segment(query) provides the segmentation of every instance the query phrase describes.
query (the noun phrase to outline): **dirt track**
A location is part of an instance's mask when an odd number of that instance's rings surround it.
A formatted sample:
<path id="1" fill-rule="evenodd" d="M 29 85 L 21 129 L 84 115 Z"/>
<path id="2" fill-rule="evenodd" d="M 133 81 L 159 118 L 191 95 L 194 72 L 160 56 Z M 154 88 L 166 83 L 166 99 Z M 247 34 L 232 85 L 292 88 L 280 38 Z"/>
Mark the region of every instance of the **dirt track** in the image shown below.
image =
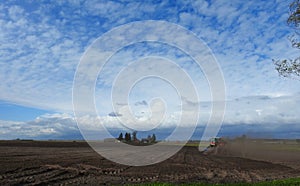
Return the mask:
<path id="1" fill-rule="evenodd" d="M 199 152 L 196 147 L 185 147 L 178 153 L 171 158 L 158 164 L 144 167 L 133 167 L 116 164 L 105 159 L 100 156 L 84 143 L 80 142 L 24 142 L 20 141 L 10 142 L 2 142 L 0 144 L 0 185 L 81 185 L 85 184 L 90 185 L 113 184 L 149 182 L 163 182 L 180 183 L 203 182 L 217 183 L 240 182 L 253 182 L 291 177 L 296 177 L 300 176 L 299 171 L 290 167 L 271 163 L 240 158 L 219 156 L 206 156 Z"/>

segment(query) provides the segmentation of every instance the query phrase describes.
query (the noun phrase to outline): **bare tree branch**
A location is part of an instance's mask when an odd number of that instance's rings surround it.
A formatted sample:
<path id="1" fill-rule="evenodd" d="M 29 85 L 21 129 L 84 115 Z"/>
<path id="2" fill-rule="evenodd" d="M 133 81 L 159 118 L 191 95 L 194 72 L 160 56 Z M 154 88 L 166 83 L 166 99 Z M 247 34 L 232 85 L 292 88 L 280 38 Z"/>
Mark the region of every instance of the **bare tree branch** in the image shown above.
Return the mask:
<path id="1" fill-rule="evenodd" d="M 287 22 L 289 26 L 295 29 L 295 34 L 291 36 L 288 37 L 291 43 L 294 48 L 300 49 L 300 43 L 299 39 L 300 33 L 300 0 L 295 0 L 289 5 L 290 13 L 289 17 L 287 21 Z M 275 68 L 281 76 L 286 77 L 291 77 L 296 76 L 300 77 L 300 57 L 299 57 L 295 59 L 273 60 L 275 67 Z"/>

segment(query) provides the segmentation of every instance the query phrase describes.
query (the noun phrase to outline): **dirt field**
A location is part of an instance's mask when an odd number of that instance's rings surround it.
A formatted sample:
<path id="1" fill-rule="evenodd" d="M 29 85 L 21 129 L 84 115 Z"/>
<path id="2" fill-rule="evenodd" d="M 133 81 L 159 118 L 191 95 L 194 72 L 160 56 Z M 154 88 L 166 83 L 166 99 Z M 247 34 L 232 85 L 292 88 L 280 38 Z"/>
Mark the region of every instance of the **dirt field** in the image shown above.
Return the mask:
<path id="1" fill-rule="evenodd" d="M 240 157 L 250 159 L 270 162 L 274 163 L 288 166 L 300 170 L 300 145 L 299 141 L 293 140 L 278 140 L 246 139 L 237 139 L 228 141 L 225 146 L 218 149 L 216 154 L 223 156 Z"/>
<path id="2" fill-rule="evenodd" d="M 0 141 L 0 185 L 94 185 L 155 182 L 184 183 L 202 182 L 211 183 L 253 182 L 300 176 L 300 171 L 297 167 L 289 166 L 290 162 L 283 162 L 280 160 L 282 164 L 272 164 L 273 158 L 268 161 L 259 161 L 222 155 L 204 155 L 197 150 L 197 147 L 185 147 L 179 152 L 171 158 L 158 164 L 142 167 L 133 167 L 116 164 L 105 159 L 96 153 L 84 142 L 58 142 L 16 141 Z M 299 163 L 297 159 L 292 160 Z"/>

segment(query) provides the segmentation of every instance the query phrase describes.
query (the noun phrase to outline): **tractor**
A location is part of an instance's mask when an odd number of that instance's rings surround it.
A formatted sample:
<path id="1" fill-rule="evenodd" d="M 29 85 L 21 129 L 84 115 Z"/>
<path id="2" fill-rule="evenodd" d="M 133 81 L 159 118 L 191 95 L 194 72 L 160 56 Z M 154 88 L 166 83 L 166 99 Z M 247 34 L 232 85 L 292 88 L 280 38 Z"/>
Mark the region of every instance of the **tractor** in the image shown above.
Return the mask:
<path id="1" fill-rule="evenodd" d="M 214 147 L 221 146 L 225 145 L 225 142 L 222 138 L 218 137 L 214 137 L 216 138 L 211 138 L 210 141 L 210 147 Z"/>
<path id="2" fill-rule="evenodd" d="M 217 153 L 221 150 L 222 151 L 225 149 L 223 148 L 225 145 L 225 140 L 223 138 L 217 137 L 213 137 L 215 138 L 211 138 L 210 141 L 209 146 L 205 149 L 204 149 L 203 153 L 207 155 L 208 154 L 219 154 Z"/>

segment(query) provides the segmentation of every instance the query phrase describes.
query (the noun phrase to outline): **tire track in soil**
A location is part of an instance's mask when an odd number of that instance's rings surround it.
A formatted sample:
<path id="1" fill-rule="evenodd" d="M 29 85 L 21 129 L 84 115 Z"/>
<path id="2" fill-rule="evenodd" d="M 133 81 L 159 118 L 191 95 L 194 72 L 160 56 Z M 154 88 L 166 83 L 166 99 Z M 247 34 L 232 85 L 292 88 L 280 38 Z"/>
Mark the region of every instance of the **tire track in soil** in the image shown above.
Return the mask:
<path id="1" fill-rule="evenodd" d="M 177 169 L 179 171 L 174 171 L 174 168 L 176 167 L 171 167 L 171 169 L 167 172 L 162 172 L 163 174 L 164 175 L 159 178 L 162 180 L 168 182 L 174 182 L 178 183 L 186 181 L 184 180 L 195 179 L 196 176 L 197 178 L 197 172 L 198 172 L 194 165 L 195 165 L 194 157 L 190 157 L 188 153 L 189 148 L 185 148 L 181 151 L 180 155 L 176 154 L 173 160 L 176 162 L 178 162 L 177 167 L 175 170 Z"/>
<path id="2" fill-rule="evenodd" d="M 11 171 L 9 171 L 4 174 L 0 175 L 0 183 L 5 183 L 5 181 L 1 181 L 1 179 L 6 179 L 6 181 L 12 181 L 23 178 L 33 176 L 31 175 L 41 174 L 45 172 L 48 172 L 48 170 L 37 167 L 38 168 L 32 168 L 18 169 L 13 172 Z"/>
<path id="3" fill-rule="evenodd" d="M 48 173 L 50 174 L 43 175 L 45 174 L 40 174 L 39 177 L 43 178 L 41 179 L 36 179 L 34 183 L 32 180 L 29 181 L 27 179 L 26 182 L 27 183 L 29 182 L 31 184 L 25 184 L 28 185 L 45 185 L 46 183 L 49 184 L 54 181 L 55 181 L 59 179 L 63 176 L 67 174 L 67 172 L 66 171 L 56 170 L 51 172 Z M 33 183 L 31 183 L 32 181 Z"/>
<path id="4" fill-rule="evenodd" d="M 47 185 L 66 185 L 76 183 L 81 183 L 82 177 L 85 177 L 82 175 L 83 176 L 79 176 L 79 174 L 76 174 L 65 171 L 66 172 L 62 172 L 52 177 L 52 175 L 50 178 L 46 179 L 43 178 L 42 181 L 38 181 L 34 183 L 26 185 L 28 186 L 32 186 Z"/>
<path id="5" fill-rule="evenodd" d="M 21 169 L 13 174 L 9 173 L 8 175 L 2 175 L 2 178 L 6 180 L 1 182 L 0 183 L 2 185 L 43 185 L 48 184 L 55 183 L 59 181 L 64 181 L 77 177 L 81 173 L 73 169 L 67 168 L 63 168 L 59 166 L 53 167 L 45 166 L 43 167 L 37 168 Z"/>
<path id="6" fill-rule="evenodd" d="M 4 182 L 0 183 L 6 185 L 22 185 L 33 182 L 39 178 L 40 177 L 42 177 L 44 179 L 48 177 L 56 176 L 56 175 L 61 173 L 60 171 L 54 170 L 50 170 L 46 168 L 42 168 L 37 170 L 31 169 L 24 173 L 25 172 L 18 172 L 13 175 L 8 176 Z"/>

